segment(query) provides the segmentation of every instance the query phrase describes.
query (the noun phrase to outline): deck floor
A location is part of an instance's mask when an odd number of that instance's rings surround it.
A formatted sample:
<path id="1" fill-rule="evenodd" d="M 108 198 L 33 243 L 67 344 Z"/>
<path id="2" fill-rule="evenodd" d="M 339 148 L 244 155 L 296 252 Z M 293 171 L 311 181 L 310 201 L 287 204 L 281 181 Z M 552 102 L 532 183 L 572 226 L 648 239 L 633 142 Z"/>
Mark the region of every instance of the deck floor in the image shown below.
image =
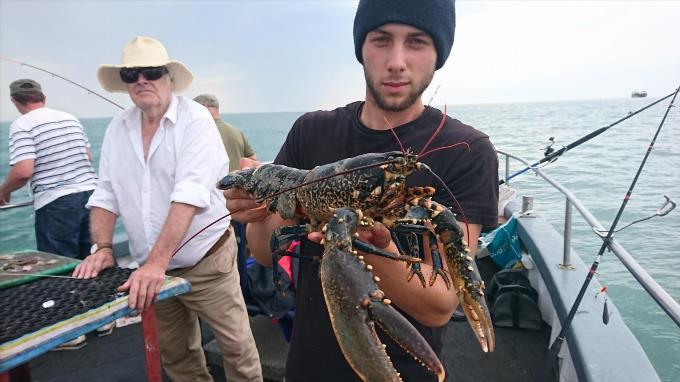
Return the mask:
<path id="1" fill-rule="evenodd" d="M 87 335 L 88 345 L 78 350 L 51 351 L 31 361 L 30 366 L 32 382 L 65 382 L 82 381 L 115 382 L 146 381 L 146 375 L 141 324 L 134 324 L 121 328 L 116 328 L 111 335 L 104 337 L 97 337 L 94 332 Z M 210 371 L 216 382 L 225 382 L 223 371 L 219 368 L 213 366 Z M 168 381 L 168 377 L 164 377 L 164 381 Z"/>
<path id="2" fill-rule="evenodd" d="M 443 359 L 447 372 L 447 381 L 523 381 L 532 380 L 536 372 L 540 369 L 542 360 L 547 349 L 550 329 L 547 325 L 540 331 L 533 331 L 495 328 L 497 344 L 495 353 L 483 354 L 467 322 L 450 321 L 448 330 Z M 50 352 L 31 361 L 32 380 L 37 382 L 96 381 L 104 382 L 145 380 L 145 369 L 141 325 L 136 324 L 122 328 L 117 328 L 111 336 L 97 337 L 94 333 L 88 334 L 88 344 L 83 350 Z M 251 322 L 263 365 L 263 372 L 267 381 L 281 381 L 288 347 L 278 326 L 265 316 L 251 317 Z M 216 382 L 225 381 L 221 365 L 221 358 L 215 342 L 206 344 L 206 357 Z M 486 280 L 494 271 L 493 267 L 480 261 L 480 271 Z"/>
<path id="3" fill-rule="evenodd" d="M 523 381 L 532 380 L 539 367 L 547 346 L 548 327 L 542 332 L 526 331 L 496 328 L 497 342 L 497 351 L 490 354 L 483 354 L 466 322 L 450 322 L 443 361 L 448 372 L 447 381 Z M 93 334 L 88 334 L 88 345 L 80 350 L 51 352 L 41 356 L 31 362 L 32 381 L 39 382 L 98 381 L 103 382 L 126 381 L 137 381 L 145 379 L 145 371 L 141 325 L 135 325 L 116 329 L 113 334 L 107 337 L 98 337 Z M 264 376 L 270 381 L 281 380 L 287 349 L 287 345 L 277 325 L 271 323 L 268 318 L 259 316 L 251 320 L 262 359 Z M 208 362 L 216 382 L 225 381 L 219 354 L 214 343 L 206 345 Z"/>

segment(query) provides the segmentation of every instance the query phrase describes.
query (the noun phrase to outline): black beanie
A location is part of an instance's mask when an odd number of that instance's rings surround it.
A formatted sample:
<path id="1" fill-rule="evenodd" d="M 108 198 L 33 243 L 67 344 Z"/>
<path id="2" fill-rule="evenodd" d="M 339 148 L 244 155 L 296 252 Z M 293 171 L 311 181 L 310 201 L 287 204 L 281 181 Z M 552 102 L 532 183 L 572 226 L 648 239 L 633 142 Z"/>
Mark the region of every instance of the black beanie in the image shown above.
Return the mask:
<path id="1" fill-rule="evenodd" d="M 354 21 L 353 33 L 354 37 L 355 53 L 359 62 L 363 64 L 362 53 L 362 48 L 366 35 L 371 31 L 382 25 L 389 23 L 406 24 L 417 28 L 427 33 L 433 40 L 437 53 L 436 69 L 441 68 L 447 60 L 453 44 L 455 28 L 455 13 L 454 0 L 361 0 L 358 6 Z"/>

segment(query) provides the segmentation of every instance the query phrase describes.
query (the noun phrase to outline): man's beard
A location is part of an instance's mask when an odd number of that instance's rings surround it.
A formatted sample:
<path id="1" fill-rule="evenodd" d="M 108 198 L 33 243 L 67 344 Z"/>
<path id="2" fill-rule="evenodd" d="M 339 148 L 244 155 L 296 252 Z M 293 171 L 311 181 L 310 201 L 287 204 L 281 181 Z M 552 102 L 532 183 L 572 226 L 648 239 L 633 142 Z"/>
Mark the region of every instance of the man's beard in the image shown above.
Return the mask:
<path id="1" fill-rule="evenodd" d="M 393 112 L 400 112 L 406 110 L 411 106 L 419 99 L 430 84 L 434 75 L 434 71 L 426 78 L 424 82 L 411 93 L 401 102 L 395 105 L 389 103 L 377 90 L 373 80 L 367 71 L 364 70 L 367 88 L 377 104 L 382 110 Z"/>

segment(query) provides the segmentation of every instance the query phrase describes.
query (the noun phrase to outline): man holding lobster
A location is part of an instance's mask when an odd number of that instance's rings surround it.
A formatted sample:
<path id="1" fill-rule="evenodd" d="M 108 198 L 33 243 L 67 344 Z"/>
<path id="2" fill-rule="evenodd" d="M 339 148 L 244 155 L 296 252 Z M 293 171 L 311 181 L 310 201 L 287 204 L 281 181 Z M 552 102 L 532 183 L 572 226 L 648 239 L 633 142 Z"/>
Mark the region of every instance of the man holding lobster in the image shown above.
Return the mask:
<path id="1" fill-rule="evenodd" d="M 495 227 L 497 217 L 497 157 L 488 136 L 448 116 L 443 119 L 443 129 L 435 133 L 443 117 L 440 111 L 423 104 L 421 97 L 437 70 L 445 64 L 453 44 L 455 25 L 455 10 L 452 0 L 413 1 L 409 0 L 361 0 L 354 21 L 355 55 L 364 68 L 366 87 L 365 101 L 352 103 L 331 111 L 319 111 L 305 114 L 296 121 L 274 163 L 302 169 L 307 169 L 366 153 L 401 150 L 400 145 L 421 153 L 423 160 L 446 184 L 456 197 L 454 201 L 430 174 L 417 172 L 407 178 L 407 186 L 431 185 L 439 189 L 433 199 L 446 206 L 450 206 L 456 214 L 472 254 L 476 252 L 477 240 L 482 229 Z M 333 333 L 320 283 L 318 261 L 301 261 L 297 290 L 296 315 L 286 368 L 286 381 L 355 380 L 356 376 L 343 356 Z M 456 293 L 440 278 L 425 289 L 416 279 L 408 283 L 403 263 L 368 254 L 363 258 L 380 280 L 380 289 L 411 322 L 437 353 L 441 353 L 445 326 L 457 306 Z M 277 227 L 301 223 L 282 219 L 243 190 L 232 189 L 225 192 L 228 210 L 236 211 L 231 218 L 248 224 L 247 235 L 252 254 L 262 264 L 271 264 L 270 236 Z M 383 333 L 378 332 L 391 360 L 405 381 L 431 380 L 435 377 Z M 386 228 L 379 223 L 367 231 L 360 231 L 360 239 L 395 254 L 397 247 Z M 318 244 L 322 233 L 314 232 L 302 241 L 301 254 L 305 256 L 321 256 L 324 248 Z M 426 256 L 420 266 L 423 274 L 429 275 L 433 267 L 431 256 Z"/>

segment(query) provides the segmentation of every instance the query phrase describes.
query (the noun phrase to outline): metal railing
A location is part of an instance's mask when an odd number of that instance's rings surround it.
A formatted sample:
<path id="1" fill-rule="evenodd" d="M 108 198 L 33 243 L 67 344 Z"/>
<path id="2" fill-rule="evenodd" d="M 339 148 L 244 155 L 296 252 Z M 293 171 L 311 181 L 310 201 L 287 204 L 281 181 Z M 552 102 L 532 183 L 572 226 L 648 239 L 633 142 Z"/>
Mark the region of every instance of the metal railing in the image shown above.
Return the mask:
<path id="1" fill-rule="evenodd" d="M 15 208 L 29 206 L 33 205 L 33 201 L 32 199 L 30 200 L 24 201 L 16 203 L 8 204 L 0 206 L 0 210 L 7 210 Z"/>
<path id="2" fill-rule="evenodd" d="M 568 269 L 571 243 L 572 207 L 573 205 L 591 227 L 597 236 L 604 240 L 602 233 L 607 231 L 582 203 L 575 196 L 571 191 L 558 182 L 547 176 L 541 169 L 531 165 L 526 159 L 498 150 L 497 154 L 505 156 L 505 183 L 509 185 L 507 177 L 510 173 L 510 158 L 518 161 L 529 167 L 533 171 L 565 196 L 566 204 L 564 226 L 564 253 L 561 268 Z M 643 288 L 677 325 L 680 326 L 680 304 L 661 287 L 618 241 L 613 236 L 609 242 L 608 247 L 617 257 Z"/>

